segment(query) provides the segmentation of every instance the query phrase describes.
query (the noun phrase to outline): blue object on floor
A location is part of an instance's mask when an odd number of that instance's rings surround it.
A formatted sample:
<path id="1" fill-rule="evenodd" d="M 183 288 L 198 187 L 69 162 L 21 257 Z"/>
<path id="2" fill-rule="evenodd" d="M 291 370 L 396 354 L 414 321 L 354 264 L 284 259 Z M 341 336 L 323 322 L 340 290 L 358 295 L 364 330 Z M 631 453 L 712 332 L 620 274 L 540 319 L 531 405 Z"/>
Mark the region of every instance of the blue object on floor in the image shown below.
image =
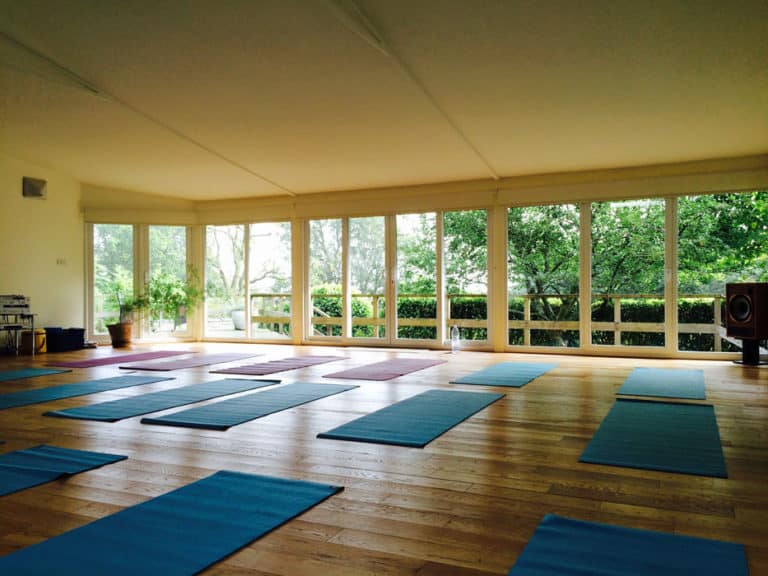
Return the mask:
<path id="1" fill-rule="evenodd" d="M 687 404 L 639 400 L 618 399 L 605 418 L 580 458 L 581 462 L 674 472 L 726 478 L 727 473 L 713 405 Z"/>
<path id="2" fill-rule="evenodd" d="M 344 392 L 358 387 L 354 385 L 320 384 L 297 382 L 268 390 L 181 411 L 155 418 L 142 418 L 141 423 L 218 430 L 225 430 L 236 425 L 277 412 L 329 396 Z"/>
<path id="3" fill-rule="evenodd" d="M 509 572 L 508 576 L 581 576 L 587 574 L 619 576 L 678 576 L 685 575 L 708 576 L 748 576 L 748 565 L 743 545 L 728 542 L 571 519 L 550 514 L 545 516 Z"/>
<path id="4" fill-rule="evenodd" d="M 113 422 L 126 418 L 150 413 L 197 402 L 277 384 L 281 380 L 224 379 L 215 381 L 179 387 L 173 389 L 144 394 L 96 404 L 62 410 L 47 412 L 43 415 L 67 418 Z"/>
<path id="5" fill-rule="evenodd" d="M 104 453 L 70 449 L 46 445 L 41 445 L 33 448 L 11 452 L 0 456 L 0 496 L 48 482 L 63 476 L 75 474 L 125 459 L 127 456 Z"/>
<path id="6" fill-rule="evenodd" d="M 496 386 L 521 387 L 557 366 L 557 364 L 551 363 L 502 362 L 452 381 L 450 383 Z"/>
<path id="7" fill-rule="evenodd" d="M 9 370 L 0 372 L 0 382 L 11 380 L 28 378 L 53 374 L 70 372 L 72 370 L 64 369 L 32 368 L 25 368 L 23 369 Z"/>
<path id="8" fill-rule="evenodd" d="M 468 392 L 448 390 L 429 390 L 352 421 L 329 431 L 318 434 L 319 438 L 346 440 L 415 447 L 423 447 L 434 439 L 492 403 L 502 398 L 505 394 Z"/>
<path id="9" fill-rule="evenodd" d="M 644 368 L 640 367 L 633 370 L 617 392 L 617 394 L 640 396 L 648 396 L 705 400 L 705 389 L 703 371 L 698 369 L 670 369 Z"/>
<path id="10" fill-rule="evenodd" d="M 137 376 L 129 375 L 60 385 L 14 392 L 0 395 L 0 409 L 4 409 L 50 401 L 122 388 L 169 380 L 174 378 L 151 376 Z"/>
<path id="11" fill-rule="evenodd" d="M 208 477 L 165 494 L 0 558 L 0 574 L 68 575 L 101 574 L 115 576 L 143 574 L 184 575 L 196 574 L 338 492 L 344 488 L 303 481 L 221 471 Z"/>

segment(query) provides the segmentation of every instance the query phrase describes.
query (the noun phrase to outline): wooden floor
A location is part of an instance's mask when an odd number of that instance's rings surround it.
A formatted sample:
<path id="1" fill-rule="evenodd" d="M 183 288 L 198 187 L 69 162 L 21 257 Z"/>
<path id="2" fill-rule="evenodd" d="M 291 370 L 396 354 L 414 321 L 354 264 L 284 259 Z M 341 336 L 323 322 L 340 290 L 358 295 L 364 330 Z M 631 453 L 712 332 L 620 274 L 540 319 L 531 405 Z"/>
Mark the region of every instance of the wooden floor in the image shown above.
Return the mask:
<path id="1" fill-rule="evenodd" d="M 333 575 L 397 574 L 477 576 L 506 574 L 546 512 L 583 519 L 744 543 L 752 576 L 768 573 L 768 368 L 744 368 L 728 362 L 623 359 L 460 352 L 453 355 L 435 351 L 376 351 L 367 349 L 215 344 L 155 345 L 155 349 L 183 348 L 209 352 L 252 351 L 263 354 L 252 362 L 309 354 L 348 355 L 348 360 L 282 373 L 283 382 L 320 380 L 320 375 L 394 357 L 439 357 L 449 362 L 386 382 L 360 382 L 357 389 L 246 423 L 223 432 L 143 425 L 138 417 L 111 424 L 42 417 L 45 410 L 78 406 L 220 378 L 206 367 L 170 372 L 176 380 L 0 411 L 0 454 L 42 443 L 129 455 L 128 460 L 0 498 L 0 556 L 38 542 L 224 469 L 344 485 L 345 490 L 211 568 L 206 574 Z M 729 477 L 722 479 L 578 463 L 579 457 L 614 401 L 615 393 L 633 367 L 703 368 L 708 402 L 715 406 Z M 487 388 L 507 395 L 421 449 L 316 439 L 318 433 L 428 389 L 445 388 L 481 391 L 482 387 L 449 385 L 451 379 L 502 361 L 555 361 L 559 366 L 523 388 Z M 0 390 L 6 392 L 110 376 L 127 372 L 114 365 L 1 383 Z M 55 355 L 56 359 L 75 360 L 113 352 L 103 348 Z M 30 358 L 0 357 L 0 370 L 32 365 Z M 41 366 L 54 355 L 37 356 L 33 365 Z"/>

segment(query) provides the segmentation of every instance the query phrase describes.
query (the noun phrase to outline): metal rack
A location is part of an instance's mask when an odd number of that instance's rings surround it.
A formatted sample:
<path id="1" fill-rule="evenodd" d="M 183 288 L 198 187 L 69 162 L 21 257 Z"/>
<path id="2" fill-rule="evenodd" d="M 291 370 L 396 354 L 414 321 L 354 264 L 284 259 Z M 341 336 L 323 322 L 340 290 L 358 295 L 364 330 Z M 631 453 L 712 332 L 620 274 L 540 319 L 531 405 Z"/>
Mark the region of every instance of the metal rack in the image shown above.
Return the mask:
<path id="1" fill-rule="evenodd" d="M 36 336 L 34 322 L 34 315 L 30 310 L 30 302 L 29 298 L 22 295 L 0 295 L 0 333 L 3 333 L 5 337 L 5 346 L 6 350 L 16 355 L 19 354 L 21 346 L 21 335 L 24 330 L 31 330 L 31 353 L 34 358 L 35 352 Z"/>

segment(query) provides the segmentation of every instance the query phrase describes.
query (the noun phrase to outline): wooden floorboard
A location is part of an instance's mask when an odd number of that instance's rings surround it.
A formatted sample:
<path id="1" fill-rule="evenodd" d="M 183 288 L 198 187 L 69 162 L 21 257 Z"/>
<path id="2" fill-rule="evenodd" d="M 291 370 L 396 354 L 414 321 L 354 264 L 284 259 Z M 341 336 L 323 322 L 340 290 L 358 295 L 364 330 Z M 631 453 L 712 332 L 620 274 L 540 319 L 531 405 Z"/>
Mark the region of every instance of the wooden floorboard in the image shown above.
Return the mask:
<path id="1" fill-rule="evenodd" d="M 768 368 L 741 367 L 729 362 L 633 359 L 460 352 L 388 350 L 209 343 L 155 346 L 210 352 L 258 352 L 264 356 L 230 364 L 244 364 L 307 354 L 339 354 L 347 359 L 264 377 L 292 381 L 335 382 L 321 375 L 397 357 L 436 357 L 448 362 L 386 382 L 355 381 L 359 388 L 237 426 L 225 432 L 143 425 L 139 416 L 111 424 L 43 417 L 41 412 L 101 402 L 225 377 L 202 367 L 164 373 L 174 380 L 0 411 L 0 454 L 45 443 L 66 447 L 126 454 L 127 460 L 0 498 L 0 551 L 3 555 L 154 497 L 223 469 L 344 485 L 345 490 L 207 570 L 211 574 L 300 575 L 305 574 L 354 575 L 481 576 L 506 574 L 545 514 L 552 513 L 583 519 L 744 543 L 752 576 L 768 573 Z M 614 402 L 615 392 L 636 366 L 703 369 L 708 400 L 715 407 L 729 478 L 725 479 L 579 463 L 578 458 Z M 321 439 L 316 434 L 398 401 L 433 388 L 502 392 L 507 395 L 421 449 Z M 450 380 L 502 361 L 554 362 L 558 366 L 521 389 L 448 384 Z M 0 393 L 132 373 L 113 365 L 0 383 Z M 101 349 L 25 357 L 0 357 L 0 369 L 42 365 L 51 360 L 77 360 L 109 352 Z M 151 346 L 134 346 L 136 351 L 150 350 Z"/>

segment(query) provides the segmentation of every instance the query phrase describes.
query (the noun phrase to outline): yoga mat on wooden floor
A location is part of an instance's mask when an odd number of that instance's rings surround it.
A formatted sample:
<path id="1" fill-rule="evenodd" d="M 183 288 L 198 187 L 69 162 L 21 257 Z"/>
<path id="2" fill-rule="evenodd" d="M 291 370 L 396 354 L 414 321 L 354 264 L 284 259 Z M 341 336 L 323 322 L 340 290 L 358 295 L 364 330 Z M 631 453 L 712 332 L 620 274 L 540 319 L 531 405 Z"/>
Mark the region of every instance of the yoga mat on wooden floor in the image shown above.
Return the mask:
<path id="1" fill-rule="evenodd" d="M 698 369 L 663 369 L 638 367 L 633 370 L 617 392 L 617 394 L 640 396 L 650 396 L 689 399 L 705 399 L 705 388 L 703 371 Z"/>
<path id="2" fill-rule="evenodd" d="M 551 363 L 502 362 L 452 381 L 450 383 L 463 384 L 516 387 L 522 387 L 536 378 L 557 366 L 557 364 Z"/>
<path id="3" fill-rule="evenodd" d="M 0 395 L 0 409 L 10 408 L 89 394 L 173 379 L 166 377 L 125 375 L 122 376 L 65 384 L 43 388 L 24 390 Z"/>
<path id="4" fill-rule="evenodd" d="M 134 576 L 138 574 L 189 575 L 198 573 L 335 494 L 344 488 L 310 482 L 253 475 L 221 470 L 211 476 L 0 558 L 0 574 L 76 575 L 97 574 L 116 576 Z"/>
<path id="5" fill-rule="evenodd" d="M 605 418 L 580 458 L 580 462 L 665 471 L 726 478 L 727 474 L 714 408 L 710 405 L 672 403 L 657 401 L 618 399 Z"/>
<path id="6" fill-rule="evenodd" d="M 104 453 L 70 449 L 47 445 L 40 445 L 29 449 L 11 452 L 0 456 L 0 496 L 49 482 L 60 477 L 76 474 L 118 461 L 126 459 L 127 456 Z"/>
<path id="7" fill-rule="evenodd" d="M 347 359 L 346 357 L 334 356 L 303 356 L 287 358 L 266 362 L 216 370 L 211 370 L 212 373 L 247 375 L 255 375 L 253 376 L 265 375 L 326 363 L 339 360 Z"/>
<path id="8" fill-rule="evenodd" d="M 45 416 L 50 416 L 77 419 L 113 422 L 130 417 L 156 412 L 167 409 L 268 386 L 278 384 L 280 380 L 223 379 L 211 382 L 207 382 L 124 398 L 112 401 L 44 413 Z"/>
<path id="9" fill-rule="evenodd" d="M 319 438 L 335 439 L 415 447 L 423 447 L 434 439 L 492 403 L 502 398 L 505 394 L 440 390 L 429 390 L 352 421 L 329 431 L 318 434 Z"/>
<path id="10" fill-rule="evenodd" d="M 400 376 L 447 362 L 445 360 L 433 359 L 410 359 L 396 358 L 389 360 L 370 364 L 330 374 L 324 375 L 324 378 L 352 379 L 384 381 Z"/>
<path id="11" fill-rule="evenodd" d="M 155 371 L 168 371 L 228 362 L 249 358 L 260 354 L 248 353 L 220 353 L 216 354 L 199 354 L 189 358 L 159 362 L 137 363 L 127 365 L 121 365 L 120 368 L 125 369 Z"/>
<path id="12" fill-rule="evenodd" d="M 744 546 L 735 543 L 571 519 L 550 514 L 545 516 L 509 572 L 508 576 L 582 576 L 588 574 L 619 576 L 680 576 L 685 575 L 708 576 L 748 576 L 748 566 Z"/>
<path id="13" fill-rule="evenodd" d="M 119 354 L 77 361 L 63 362 L 65 361 L 57 362 L 58 361 L 49 362 L 45 365 L 73 368 L 84 368 L 123 363 L 128 362 L 141 361 L 179 355 L 192 354 L 194 351 L 161 351 L 148 352 L 131 354 Z"/>
<path id="14" fill-rule="evenodd" d="M 225 430 L 233 426 L 280 411 L 352 389 L 358 387 L 353 385 L 319 384 L 298 382 L 243 396 L 154 418 L 142 418 L 141 423 L 218 430 Z"/>
<path id="15" fill-rule="evenodd" d="M 9 370 L 0 372 L 0 382 L 5 381 L 28 378 L 61 373 L 71 372 L 71 370 L 65 369 L 28 368 L 23 368 L 21 369 Z"/>

